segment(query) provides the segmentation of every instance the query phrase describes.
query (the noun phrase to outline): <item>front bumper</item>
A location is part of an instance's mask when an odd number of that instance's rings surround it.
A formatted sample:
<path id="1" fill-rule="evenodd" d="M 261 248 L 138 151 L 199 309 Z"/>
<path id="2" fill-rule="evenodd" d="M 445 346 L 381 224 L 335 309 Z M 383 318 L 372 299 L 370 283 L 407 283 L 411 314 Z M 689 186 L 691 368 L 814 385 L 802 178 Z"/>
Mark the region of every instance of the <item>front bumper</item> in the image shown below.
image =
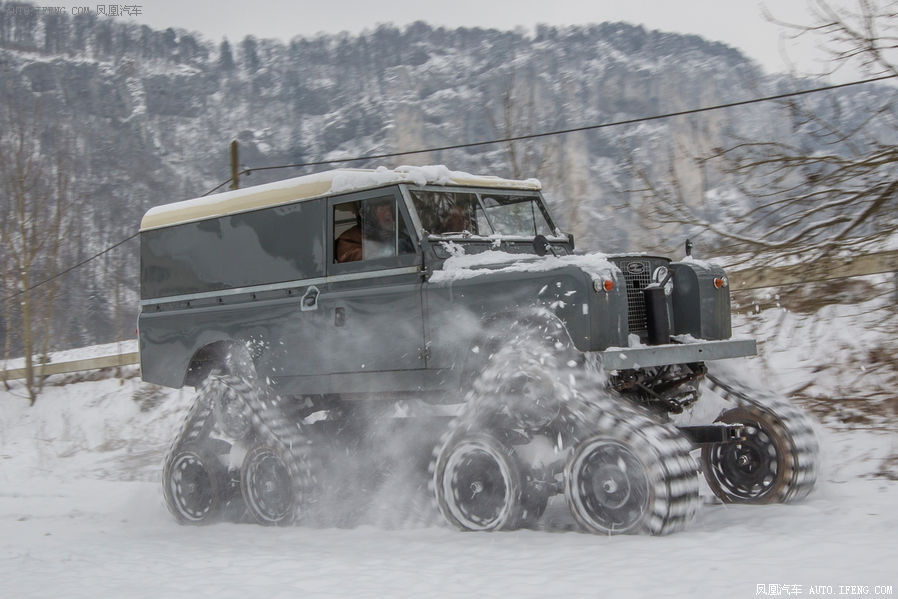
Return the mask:
<path id="1" fill-rule="evenodd" d="M 757 351 L 755 339 L 741 339 L 739 340 L 701 341 L 650 346 L 617 348 L 610 348 L 604 351 L 597 352 L 605 370 L 622 370 L 644 368 L 674 364 L 691 363 L 756 355 Z"/>

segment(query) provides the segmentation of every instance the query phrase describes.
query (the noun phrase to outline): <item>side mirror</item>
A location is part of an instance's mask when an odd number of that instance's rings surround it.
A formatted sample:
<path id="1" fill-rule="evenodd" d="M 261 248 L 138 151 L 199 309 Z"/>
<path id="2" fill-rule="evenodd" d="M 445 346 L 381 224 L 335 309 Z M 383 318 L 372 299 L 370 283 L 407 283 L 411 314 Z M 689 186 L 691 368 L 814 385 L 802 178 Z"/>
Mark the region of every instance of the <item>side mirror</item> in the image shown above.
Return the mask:
<path id="1" fill-rule="evenodd" d="M 549 247 L 549 243 L 547 239 L 544 235 L 539 234 L 534 237 L 533 242 L 533 248 L 535 253 L 539 256 L 544 256 L 548 251 Z"/>

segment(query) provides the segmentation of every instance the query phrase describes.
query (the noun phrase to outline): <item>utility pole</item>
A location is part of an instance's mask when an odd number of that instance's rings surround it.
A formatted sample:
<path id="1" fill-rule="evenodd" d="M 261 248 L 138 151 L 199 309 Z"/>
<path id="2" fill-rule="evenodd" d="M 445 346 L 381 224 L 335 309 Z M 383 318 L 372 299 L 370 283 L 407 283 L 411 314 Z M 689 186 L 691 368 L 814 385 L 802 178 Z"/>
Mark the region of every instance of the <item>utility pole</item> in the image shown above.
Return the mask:
<path id="1" fill-rule="evenodd" d="M 239 170 L 238 147 L 238 142 L 234 139 L 230 145 L 231 182 L 230 189 L 233 190 L 239 189 Z"/>

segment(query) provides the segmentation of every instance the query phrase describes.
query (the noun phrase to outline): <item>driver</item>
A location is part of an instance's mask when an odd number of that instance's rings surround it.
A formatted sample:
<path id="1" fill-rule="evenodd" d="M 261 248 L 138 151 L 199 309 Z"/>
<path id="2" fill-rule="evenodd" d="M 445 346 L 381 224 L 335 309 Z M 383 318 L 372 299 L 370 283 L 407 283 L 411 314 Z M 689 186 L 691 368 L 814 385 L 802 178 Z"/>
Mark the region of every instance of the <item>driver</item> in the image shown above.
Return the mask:
<path id="1" fill-rule="evenodd" d="M 364 214 L 358 223 L 339 236 L 336 243 L 336 259 L 337 263 L 396 256 L 396 222 L 393 199 L 373 202 L 365 202 Z M 411 242 L 407 234 L 403 233 L 399 241 L 399 249 L 402 254 L 413 250 Z"/>
<path id="2" fill-rule="evenodd" d="M 466 211 L 460 204 L 453 204 L 444 214 L 441 221 L 441 229 L 440 233 L 461 233 L 469 230 L 469 223 Z"/>

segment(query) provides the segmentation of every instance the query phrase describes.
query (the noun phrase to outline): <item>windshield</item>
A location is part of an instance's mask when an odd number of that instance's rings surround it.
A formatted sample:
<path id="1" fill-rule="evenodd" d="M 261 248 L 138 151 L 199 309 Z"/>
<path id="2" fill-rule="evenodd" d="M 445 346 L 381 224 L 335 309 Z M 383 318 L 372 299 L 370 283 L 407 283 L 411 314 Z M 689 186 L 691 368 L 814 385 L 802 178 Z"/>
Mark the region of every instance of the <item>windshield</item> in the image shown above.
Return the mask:
<path id="1" fill-rule="evenodd" d="M 411 190 L 411 196 L 423 228 L 429 235 L 448 236 L 482 236 L 533 237 L 538 234 L 550 236 L 554 233 L 541 208 L 539 195 L 506 195 L 497 193 L 481 194 L 472 192 Z"/>

